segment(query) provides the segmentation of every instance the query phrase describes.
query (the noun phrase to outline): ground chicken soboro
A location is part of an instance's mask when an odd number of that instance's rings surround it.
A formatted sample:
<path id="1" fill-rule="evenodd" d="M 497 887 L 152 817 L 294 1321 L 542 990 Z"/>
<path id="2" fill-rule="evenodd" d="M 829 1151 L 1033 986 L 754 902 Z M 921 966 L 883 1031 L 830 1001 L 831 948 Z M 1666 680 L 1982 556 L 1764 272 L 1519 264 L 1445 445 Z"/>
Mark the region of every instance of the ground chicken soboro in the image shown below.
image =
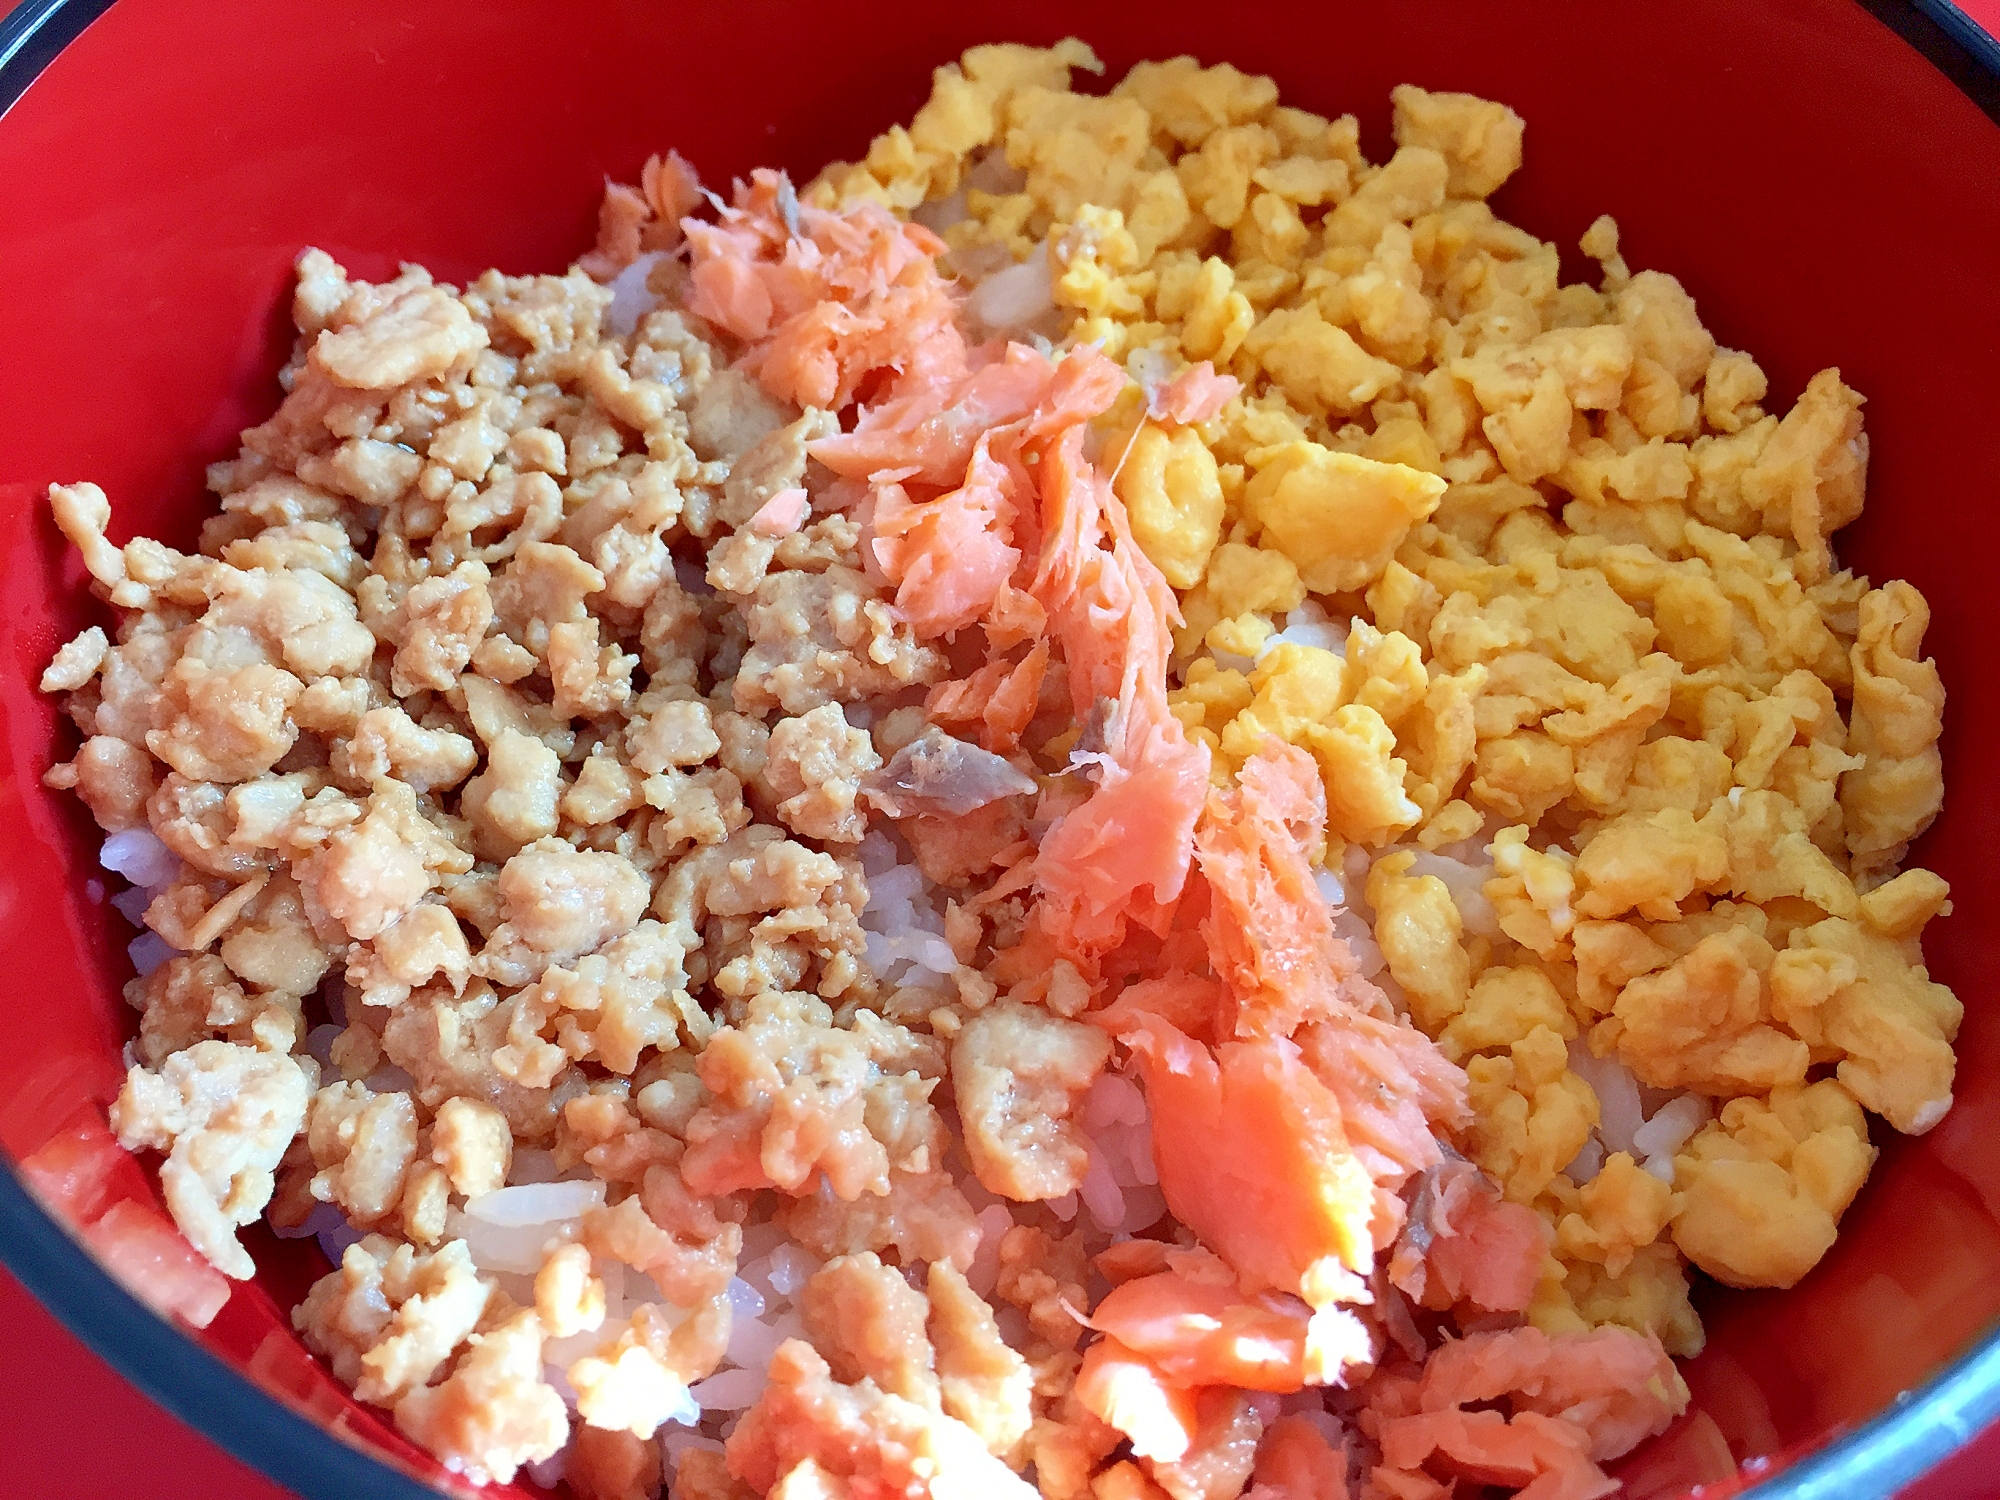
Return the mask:
<path id="1" fill-rule="evenodd" d="M 301 256 L 284 404 L 221 465 L 197 553 L 106 541 L 110 504 L 92 485 L 55 486 L 52 507 L 120 621 L 65 645 L 46 674 L 86 738 L 49 776 L 145 858 L 154 966 L 127 988 L 140 1031 L 111 1122 L 127 1148 L 159 1153 L 165 1199 L 192 1245 L 231 1277 L 252 1272 L 234 1227 L 335 1217 L 352 1242 L 294 1319 L 346 1385 L 475 1481 L 533 1471 L 591 1497 L 993 1493 L 1228 1500 L 1242 1492 L 1428 1496 L 1452 1479 L 1583 1488 L 1687 1403 L 1668 1356 L 1700 1348 L 1687 1265 L 1737 1286 L 1789 1286 L 1823 1255 L 1874 1159 L 1868 1116 L 1922 1132 L 1949 1108 L 1959 1003 L 1923 971 L 1919 938 L 1948 891 L 1901 857 L 1939 808 L 1940 687 L 1916 590 L 1842 571 L 1829 540 L 1863 503 L 1862 398 L 1829 369 L 1780 413 L 1753 358 L 1718 346 L 1671 275 L 1626 267 L 1608 217 L 1584 238 L 1599 284 L 1560 285 L 1556 248 L 1494 218 L 1483 200 L 1521 164 L 1524 123 L 1499 103 L 1398 88 L 1391 160 L 1366 162 L 1354 123 L 1280 106 L 1271 81 L 1182 59 L 1140 65 L 1106 94 L 1071 90 L 1088 48 L 979 47 L 940 71 L 924 110 L 803 190 L 761 173 L 713 216 L 677 156 L 607 193 L 598 247 L 566 276 L 360 284 L 320 251 Z"/>

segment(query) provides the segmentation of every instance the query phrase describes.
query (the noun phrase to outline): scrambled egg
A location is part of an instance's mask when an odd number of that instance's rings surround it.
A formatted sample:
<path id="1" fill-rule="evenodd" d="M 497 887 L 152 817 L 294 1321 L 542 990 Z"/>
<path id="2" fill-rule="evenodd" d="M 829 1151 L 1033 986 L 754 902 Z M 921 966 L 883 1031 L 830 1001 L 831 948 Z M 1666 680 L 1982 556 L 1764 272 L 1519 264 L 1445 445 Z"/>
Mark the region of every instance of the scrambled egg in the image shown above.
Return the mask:
<path id="1" fill-rule="evenodd" d="M 1686 1264 L 1670 1239 L 1658 1239 L 1638 1249 L 1622 1272 L 1614 1274 L 1592 1260 L 1552 1254 L 1528 1314 L 1530 1322 L 1547 1333 L 1576 1332 L 1613 1323 L 1657 1336 L 1670 1354 L 1688 1358 L 1700 1353 L 1706 1340 L 1699 1318 L 1691 1304 Z"/>
<path id="2" fill-rule="evenodd" d="M 1316 593 L 1335 594 L 1362 588 L 1379 576 L 1414 524 L 1432 515 L 1446 487 L 1445 480 L 1398 463 L 1386 463 L 1296 440 L 1251 455 L 1255 473 L 1243 492 L 1245 519 L 1267 544 L 1293 561 L 1305 586 Z"/>
<path id="3" fill-rule="evenodd" d="M 1472 960 L 1462 941 L 1464 920 L 1445 883 L 1434 875 L 1410 876 L 1416 854 L 1405 850 L 1373 862 L 1364 895 L 1376 915 L 1376 935 L 1387 966 L 1409 1000 L 1412 1021 L 1434 1037 L 1455 1025 L 1470 1001 Z"/>
<path id="4" fill-rule="evenodd" d="M 1825 1080 L 1808 1086 L 1788 1085 L 1773 1090 L 1765 1100 L 1747 1096 L 1729 1101 L 1718 1119 L 1698 1133 L 1677 1160 L 1677 1180 L 1683 1182 L 1682 1203 L 1673 1220 L 1673 1241 L 1688 1258 L 1717 1279 L 1736 1286 L 1790 1286 L 1807 1272 L 1834 1241 L 1838 1218 L 1858 1192 L 1877 1154 L 1868 1141 L 1866 1120 L 1854 1097 L 1837 1081 Z"/>
<path id="5" fill-rule="evenodd" d="M 1465 1146 L 1513 1198 L 1547 1215 L 1556 1246 L 1531 1318 L 1549 1331 L 1615 1322 L 1655 1332 L 1678 1354 L 1700 1349 L 1684 1260 L 1733 1285 L 1788 1285 L 1820 1258 L 1874 1158 L 1864 1108 L 1905 1132 L 1930 1129 L 1949 1107 L 1960 1004 L 1921 966 L 1921 928 L 1950 905 L 1943 880 L 1899 863 L 1940 807 L 1942 683 L 1922 647 L 1929 612 L 1917 590 L 1841 570 L 1829 537 L 1861 511 L 1868 455 L 1859 394 L 1822 370 L 1788 412 L 1765 409 L 1769 381 L 1750 355 L 1719 346 L 1672 275 L 1627 267 L 1608 216 L 1582 238 L 1597 284 L 1562 284 L 1558 248 L 1496 218 L 1484 200 L 1522 165 L 1524 122 L 1501 104 L 1406 86 L 1394 91 L 1391 159 L 1363 158 L 1357 122 L 1282 107 L 1272 81 L 1185 58 L 1139 66 L 1102 96 L 1072 92 L 1072 69 L 1102 70 L 1074 40 L 1050 51 L 985 46 L 937 73 L 931 102 L 855 164 L 828 169 L 805 196 L 826 205 L 863 197 L 932 214 L 967 271 L 1041 257 L 1063 329 L 1145 373 L 1207 360 L 1242 388 L 1212 419 L 1176 429 L 1124 412 L 1116 487 L 1139 542 L 1181 597 L 1172 710 L 1227 774 L 1272 734 L 1313 754 L 1327 787 L 1329 851 L 1411 1017 L 1468 1069 L 1477 1118 Z M 1617 1152 L 1580 1188 L 1565 1173 L 1600 1121 L 1599 1099 L 1568 1064 L 1572 1038 L 1656 1090 L 1694 1090 L 1726 1103 L 1675 1157 L 1672 1184 Z M 1343 651 L 1290 637 L 1286 618 L 1310 601 L 1351 626 Z M 1418 852 L 1447 849 L 1488 868 L 1482 893 L 1417 869 Z"/>
<path id="6" fill-rule="evenodd" d="M 1156 425 L 1145 424 L 1135 434 L 1118 475 L 1116 489 L 1127 508 L 1135 539 L 1176 589 L 1192 589 L 1204 580 L 1219 541 L 1226 504 L 1218 462 L 1196 432 L 1184 428 L 1169 435 Z M 1291 601 L 1281 607 L 1292 608 L 1304 597 L 1288 588 L 1283 596 Z M 1280 562 L 1290 563 L 1282 554 L 1273 554 Z"/>
<path id="7" fill-rule="evenodd" d="M 1498 1055 L 1481 1055 L 1468 1061 L 1469 1097 L 1476 1117 L 1468 1135 L 1473 1159 L 1498 1182 L 1507 1198 L 1532 1205 L 1582 1149 L 1600 1116 L 1598 1101 L 1589 1086 L 1569 1068 L 1564 1038 L 1546 1026 L 1539 1026 Z"/>
<path id="8" fill-rule="evenodd" d="M 1577 1192 L 1577 1208 L 1562 1215 L 1557 1224 L 1557 1243 L 1567 1258 L 1603 1266 L 1607 1274 L 1615 1277 L 1623 1272 L 1641 1249 L 1655 1242 L 1672 1217 L 1673 1193 L 1664 1181 L 1640 1168 L 1629 1153 L 1617 1152 L 1607 1159 L 1596 1176 Z"/>

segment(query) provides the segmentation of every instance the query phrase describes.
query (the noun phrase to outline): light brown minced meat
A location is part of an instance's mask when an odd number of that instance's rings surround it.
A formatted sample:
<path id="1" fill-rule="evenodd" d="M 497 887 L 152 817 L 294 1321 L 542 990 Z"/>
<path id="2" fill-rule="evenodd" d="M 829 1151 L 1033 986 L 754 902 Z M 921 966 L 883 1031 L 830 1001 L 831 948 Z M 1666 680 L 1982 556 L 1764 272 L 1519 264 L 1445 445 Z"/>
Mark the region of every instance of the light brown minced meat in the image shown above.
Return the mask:
<path id="1" fill-rule="evenodd" d="M 674 156 L 606 195 L 598 246 L 565 275 L 362 283 L 319 250 L 299 256 L 283 403 L 220 464 L 196 552 L 110 539 L 111 501 L 92 484 L 55 485 L 50 505 L 118 622 L 84 630 L 44 674 L 84 738 L 46 778 L 86 801 L 144 927 L 126 997 L 140 1017 L 110 1126 L 151 1158 L 181 1234 L 223 1274 L 251 1277 L 241 1226 L 318 1239 L 332 1263 L 292 1319 L 343 1385 L 472 1482 L 564 1483 L 581 1500 L 1237 1499 L 1339 1468 L 1366 1500 L 1494 1480 L 1601 1494 L 1609 1462 L 1686 1409 L 1674 1356 L 1700 1349 L 1691 1267 L 1737 1285 L 1789 1286 L 1825 1252 L 1875 1156 L 1864 1111 L 1920 1132 L 1950 1108 L 1958 1002 L 1921 967 L 1920 930 L 1950 908 L 1942 879 L 1897 864 L 1939 807 L 1942 684 L 1922 652 L 1922 597 L 1839 568 L 1829 538 L 1859 511 L 1868 455 L 1858 396 L 1827 370 L 1781 418 L 1751 357 L 1718 347 L 1671 276 L 1626 267 L 1607 218 L 1583 242 L 1602 284 L 1560 285 L 1557 249 L 1492 217 L 1484 198 L 1522 163 L 1522 121 L 1472 96 L 1397 89 L 1394 157 L 1364 161 L 1355 124 L 1280 106 L 1272 81 L 1183 59 L 1141 65 L 1106 96 L 1070 91 L 1088 48 L 974 48 L 911 123 L 803 190 L 762 172 L 723 210 Z M 1539 1475 L 1410 1437 L 1443 1410 L 1504 1441 L 1531 1412 Z M 1442 1389 L 1480 1340 L 1524 1383 L 1510 1392 Z M 1551 1417 L 1530 1390 L 1606 1378 L 1638 1413 L 1589 1395 Z M 1479 1238 L 1479 1277 L 1434 1252 L 1455 1233 Z"/>
<path id="2" fill-rule="evenodd" d="M 295 1324 L 341 1379 L 456 1471 L 495 1482 L 563 1459 L 582 1494 L 608 1464 L 648 1494 L 664 1474 L 617 1446 L 694 1417 L 689 1391 L 725 1359 L 742 1229 L 791 1203 L 800 1244 L 834 1255 L 799 1304 L 814 1335 L 858 1342 L 843 1372 L 887 1377 L 949 1451 L 1023 1461 L 1036 1406 L 1031 1371 L 962 1274 L 1001 1232 L 978 1221 L 949 1101 L 951 1014 L 986 1004 L 994 985 L 953 960 L 889 986 L 867 958 L 869 888 L 856 847 L 893 826 L 863 791 L 886 761 L 868 726 L 920 704 L 945 661 L 896 626 L 856 549 L 860 530 L 830 510 L 807 546 L 768 548 L 742 524 L 779 488 L 826 486 L 801 444 L 838 428 L 825 413 L 787 411 L 729 369 L 729 352 L 670 298 L 623 337 L 606 328 L 612 293 L 583 272 L 440 287 L 418 269 L 372 287 L 315 250 L 301 256 L 286 401 L 210 478 L 222 502 L 194 554 L 104 540 L 111 507 L 92 485 L 58 487 L 54 509 L 123 620 L 113 639 L 93 626 L 49 670 L 86 741 L 54 781 L 79 785 L 108 832 L 148 828 L 175 864 L 145 914 L 172 951 L 130 990 L 143 1030 L 112 1123 L 128 1146 L 162 1151 L 168 1203 L 195 1246 L 232 1277 L 254 1269 L 232 1232 L 267 1211 L 282 1230 L 332 1222 L 367 1234 L 296 1311 Z M 540 1177 L 601 1183 L 599 1206 L 499 1236 L 467 1211 Z M 975 1148 L 983 1174 L 1074 1189 L 1081 1147 L 1052 1169 L 998 1134 Z M 1086 1087 L 1109 1047 L 1094 1031 L 1063 1082 Z M 1003 768 L 1010 795 L 1034 787 L 1033 768 L 962 748 Z M 893 1266 L 933 1266 L 928 1305 Z M 695 1434 L 725 1435 L 742 1404 L 706 1414 Z"/>

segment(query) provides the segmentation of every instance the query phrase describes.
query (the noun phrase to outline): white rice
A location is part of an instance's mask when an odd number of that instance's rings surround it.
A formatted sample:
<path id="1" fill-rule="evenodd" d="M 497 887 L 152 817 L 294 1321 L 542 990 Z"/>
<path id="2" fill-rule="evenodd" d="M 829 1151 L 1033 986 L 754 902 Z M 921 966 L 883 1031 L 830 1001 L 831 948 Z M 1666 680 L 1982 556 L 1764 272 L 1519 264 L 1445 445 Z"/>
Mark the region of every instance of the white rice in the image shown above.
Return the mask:
<path id="1" fill-rule="evenodd" d="M 1259 663 L 1281 643 L 1313 647 L 1344 656 L 1346 642 L 1351 626 L 1330 616 L 1319 602 L 1309 597 L 1296 608 L 1280 617 L 1281 623 L 1258 649 L 1255 659 Z"/>
<path id="2" fill-rule="evenodd" d="M 1634 1134 L 1634 1149 L 1644 1155 L 1643 1168 L 1671 1186 L 1675 1180 L 1674 1158 L 1684 1145 L 1715 1116 L 1713 1102 L 1704 1095 L 1690 1092 L 1681 1095 L 1659 1108 Z"/>
<path id="3" fill-rule="evenodd" d="M 447 1213 L 445 1237 L 464 1239 L 475 1266 L 483 1272 L 531 1276 L 539 1271 L 549 1251 L 580 1234 L 582 1214 L 605 1203 L 606 1184 L 594 1179 L 547 1182 L 508 1186 L 467 1201 L 463 1209 Z"/>
<path id="4" fill-rule="evenodd" d="M 1106 1072 L 1094 1081 L 1074 1119 L 1089 1140 L 1090 1162 L 1077 1196 L 1096 1228 L 1117 1238 L 1126 1238 L 1154 1224 L 1165 1210 L 1152 1149 L 1150 1117 L 1143 1091 L 1133 1080 L 1118 1072 Z"/>
<path id="5" fill-rule="evenodd" d="M 1572 1182 L 1580 1186 L 1594 1179 L 1601 1169 L 1605 1156 L 1603 1144 L 1593 1132 L 1573 1159 L 1564 1170 Z"/>
<path id="6" fill-rule="evenodd" d="M 953 227 L 970 217 L 967 192 L 962 188 L 946 198 L 926 201 L 911 210 L 909 218 L 941 236 Z"/>
<path id="7" fill-rule="evenodd" d="M 796 1336 L 801 1321 L 796 1313 L 789 1313 L 768 1321 L 761 1315 L 740 1315 L 732 1324 L 731 1333 L 723 1364 L 761 1375 L 778 1346 L 788 1337 Z M 711 1404 L 698 1388 L 695 1399 L 703 1405 Z"/>
<path id="8" fill-rule="evenodd" d="M 1107 1154 L 1093 1142 L 1086 1171 L 1077 1193 L 1085 1209 L 1100 1228 L 1114 1231 L 1122 1226 L 1127 1211 L 1124 1195 L 1110 1165 Z"/>
<path id="9" fill-rule="evenodd" d="M 277 1238 L 292 1240 L 315 1238 L 331 1266 L 339 1266 L 347 1247 L 363 1238 L 363 1232 L 352 1227 L 335 1204 L 318 1202 L 300 1225 L 290 1228 L 270 1225 Z"/>
<path id="10" fill-rule="evenodd" d="M 1140 346 L 1128 351 L 1124 362 L 1127 373 L 1140 386 L 1148 401 L 1149 405 L 1174 376 L 1179 360 L 1164 350 L 1146 346 Z"/>
<path id="11" fill-rule="evenodd" d="M 1712 1116 L 1712 1106 L 1705 1096 L 1688 1093 L 1663 1106 L 1634 1133 L 1634 1147 L 1648 1158 L 1660 1155 L 1673 1156 Z"/>
<path id="12" fill-rule="evenodd" d="M 1446 886 L 1458 911 L 1464 931 L 1477 936 L 1498 937 L 1500 930 L 1496 912 L 1482 889 L 1494 872 L 1490 858 L 1471 862 L 1442 853 L 1418 849 L 1408 874 L 1412 876 L 1434 876 Z"/>
<path id="13" fill-rule="evenodd" d="M 179 952 L 156 933 L 145 931 L 128 946 L 128 955 L 139 977 L 146 977 Z"/>
<path id="14" fill-rule="evenodd" d="M 608 284 L 613 296 L 605 315 L 606 326 L 612 334 L 622 338 L 632 336 L 640 321 L 658 305 L 659 299 L 647 288 L 647 277 L 654 266 L 670 257 L 668 252 L 656 251 L 641 254 Z"/>
<path id="15" fill-rule="evenodd" d="M 179 952 L 154 932 L 144 928 L 144 913 L 156 897 L 179 875 L 183 864 L 148 828 L 134 828 L 110 834 L 100 847 L 99 860 L 102 867 L 131 881 L 130 887 L 112 894 L 108 903 L 141 932 L 128 946 L 128 955 L 139 977 L 147 976 Z"/>
<path id="16" fill-rule="evenodd" d="M 606 1186 L 601 1180 L 553 1182 L 508 1186 L 467 1200 L 462 1213 L 469 1219 L 504 1230 L 575 1218 L 605 1202 Z"/>
<path id="17" fill-rule="evenodd" d="M 126 877 L 136 887 L 159 887 L 170 883 L 179 873 L 180 861 L 149 829 L 134 828 L 111 834 L 102 845 L 99 858 L 104 868 Z"/>
<path id="18" fill-rule="evenodd" d="M 508 1228 L 479 1224 L 455 1210 L 446 1213 L 445 1238 L 466 1240 L 474 1266 L 483 1272 L 532 1276 L 539 1271 L 548 1253 L 573 1235 L 576 1225 L 572 1223 L 544 1223 Z"/>
<path id="19" fill-rule="evenodd" d="M 791 1299 L 820 1267 L 822 1263 L 798 1246 L 787 1243 L 774 1248 L 769 1258 L 770 1268 L 767 1279 L 772 1292 L 780 1299 Z"/>
<path id="20" fill-rule="evenodd" d="M 1334 934 L 1347 944 L 1357 962 L 1357 973 L 1365 980 L 1377 980 L 1386 968 L 1386 960 L 1374 936 L 1369 922 L 1361 915 L 1347 908 L 1335 906 L 1332 913 Z"/>
<path id="21" fill-rule="evenodd" d="M 756 1402 L 767 1381 L 761 1369 L 736 1367 L 723 1369 L 691 1387 L 691 1395 L 701 1410 L 733 1412 L 745 1410 Z M 775 1342 L 770 1346 L 773 1351 L 777 1346 Z"/>
<path id="22" fill-rule="evenodd" d="M 1365 895 L 1367 880 L 1375 858 L 1368 850 L 1358 845 L 1350 844 L 1344 849 L 1339 877 L 1340 883 L 1347 896 L 1347 905 L 1372 919 L 1372 912 Z"/>
<path id="23" fill-rule="evenodd" d="M 966 309 L 971 316 L 987 328 L 999 332 L 1032 327 L 1055 311 L 1052 270 L 1046 250 L 1039 246 L 1022 261 L 984 278 L 967 298 Z"/>
<path id="24" fill-rule="evenodd" d="M 740 1277 L 734 1277 L 724 1292 L 732 1311 L 732 1317 L 736 1319 L 753 1319 L 761 1317 L 765 1310 L 765 1298 L 757 1289 Z"/>
<path id="25" fill-rule="evenodd" d="M 1589 1084 L 1600 1105 L 1600 1123 L 1566 1172 L 1579 1185 L 1595 1177 L 1607 1155 L 1623 1151 L 1638 1161 L 1642 1168 L 1670 1186 L 1675 1182 L 1674 1156 L 1714 1115 L 1714 1103 L 1701 1093 L 1685 1092 L 1662 1095 L 1657 1091 L 1642 1088 L 1631 1071 L 1615 1058 L 1596 1058 L 1582 1038 L 1569 1043 L 1570 1069 Z M 1649 1110 L 1650 1096 L 1660 1100 Z"/>
<path id="26" fill-rule="evenodd" d="M 364 1232 L 355 1228 L 336 1212 L 334 1217 L 337 1221 L 317 1231 L 315 1237 L 323 1253 L 331 1265 L 340 1265 L 346 1249 L 364 1238 Z"/>
<path id="27" fill-rule="evenodd" d="M 1117 1072 L 1106 1072 L 1097 1078 L 1086 1093 L 1078 1113 L 1078 1122 L 1085 1131 L 1100 1136 L 1115 1126 L 1143 1126 L 1148 1120 L 1148 1111 L 1144 1094 L 1139 1085 Z"/>
<path id="28" fill-rule="evenodd" d="M 1569 1068 L 1590 1086 L 1598 1101 L 1600 1113 L 1596 1134 L 1609 1152 L 1632 1152 L 1634 1135 L 1645 1121 L 1636 1078 L 1614 1058 L 1598 1059 L 1583 1040 L 1579 1039 L 1569 1043 Z"/>
<path id="29" fill-rule="evenodd" d="M 737 1274 L 725 1291 L 733 1313 L 729 1342 L 716 1371 L 690 1388 L 691 1426 L 698 1422 L 706 1439 L 720 1437 L 733 1418 L 754 1403 L 766 1383 L 769 1360 L 783 1341 L 805 1337 L 802 1317 L 796 1306 L 797 1295 L 823 1262 L 786 1238 L 777 1224 L 765 1223 L 746 1226 Z M 677 1439 L 665 1448 L 669 1465 L 677 1461 L 675 1454 L 699 1442 Z"/>
<path id="30" fill-rule="evenodd" d="M 872 829 L 859 846 L 858 854 L 869 886 L 869 899 L 861 915 L 868 965 L 888 987 L 935 990 L 942 998 L 954 992 L 950 978 L 958 963 L 945 936 L 944 917 L 937 891 L 884 833 Z"/>
<path id="31" fill-rule="evenodd" d="M 154 893 L 151 889 L 134 886 L 118 892 L 110 897 L 109 904 L 136 927 L 144 927 L 144 914 L 154 897 Z"/>

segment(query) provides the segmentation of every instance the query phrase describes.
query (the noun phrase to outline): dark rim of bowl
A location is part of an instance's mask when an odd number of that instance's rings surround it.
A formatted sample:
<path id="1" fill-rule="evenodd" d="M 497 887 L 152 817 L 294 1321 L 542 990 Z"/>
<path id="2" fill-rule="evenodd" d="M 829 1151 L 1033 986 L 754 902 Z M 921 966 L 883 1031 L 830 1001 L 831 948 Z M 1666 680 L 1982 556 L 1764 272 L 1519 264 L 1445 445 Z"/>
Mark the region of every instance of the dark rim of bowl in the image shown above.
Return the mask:
<path id="1" fill-rule="evenodd" d="M 4 1153 L 0 1155 L 0 1261 L 80 1339 L 160 1405 L 286 1487 L 321 1500 L 435 1500 L 436 1491 L 330 1434 L 324 1427 L 258 1387 L 208 1349 L 132 1296 L 66 1233 L 23 1185 Z M 1758 1500 L 1862 1500 L 1893 1495 L 2000 1419 L 2000 1334 L 1991 1333 L 1916 1391 L 1901 1393 L 1883 1413 L 1795 1462 L 1753 1491 Z M 1856 0 L 1942 72 L 1990 118 L 2000 125 L 2000 43 L 1949 0 Z M 0 116 L 64 48 L 110 7 L 114 0 L 25 0 L 0 19 Z"/>

